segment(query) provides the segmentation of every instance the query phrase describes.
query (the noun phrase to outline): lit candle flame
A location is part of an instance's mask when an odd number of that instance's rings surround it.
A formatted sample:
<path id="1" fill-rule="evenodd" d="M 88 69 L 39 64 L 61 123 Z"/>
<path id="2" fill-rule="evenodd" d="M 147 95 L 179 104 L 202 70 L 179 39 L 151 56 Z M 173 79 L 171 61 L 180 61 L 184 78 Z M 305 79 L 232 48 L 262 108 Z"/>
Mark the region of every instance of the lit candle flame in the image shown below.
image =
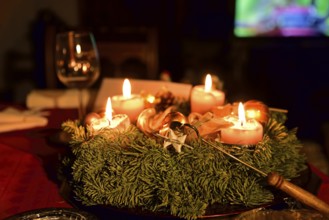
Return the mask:
<path id="1" fill-rule="evenodd" d="M 212 79 L 210 74 L 208 74 L 206 75 L 205 84 L 205 89 L 204 87 L 205 92 L 210 92 L 212 87 Z"/>
<path id="2" fill-rule="evenodd" d="M 123 85 L 122 91 L 123 93 L 123 97 L 128 99 L 129 98 L 131 97 L 131 85 L 129 80 L 127 79 L 125 79 Z"/>
<path id="3" fill-rule="evenodd" d="M 81 52 L 81 48 L 80 44 L 77 44 L 76 46 L 76 50 L 77 54 L 80 54 Z"/>
<path id="4" fill-rule="evenodd" d="M 241 126 L 244 126 L 246 124 L 246 120 L 244 107 L 242 103 L 240 101 L 238 108 L 238 113 L 239 121 L 241 124 Z"/>
<path id="5" fill-rule="evenodd" d="M 105 116 L 111 125 L 112 119 L 112 106 L 111 99 L 109 96 L 108 98 L 106 107 Z"/>

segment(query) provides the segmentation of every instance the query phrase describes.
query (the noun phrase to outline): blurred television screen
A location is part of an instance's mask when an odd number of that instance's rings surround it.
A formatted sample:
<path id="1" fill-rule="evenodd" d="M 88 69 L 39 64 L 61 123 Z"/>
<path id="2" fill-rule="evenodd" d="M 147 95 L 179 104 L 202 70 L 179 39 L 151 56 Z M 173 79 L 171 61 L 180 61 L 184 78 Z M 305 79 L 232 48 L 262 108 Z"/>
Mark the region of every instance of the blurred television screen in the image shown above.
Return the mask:
<path id="1" fill-rule="evenodd" d="M 234 35 L 238 37 L 307 37 L 329 36 L 329 0 L 236 0 L 235 5 L 234 30 Z"/>

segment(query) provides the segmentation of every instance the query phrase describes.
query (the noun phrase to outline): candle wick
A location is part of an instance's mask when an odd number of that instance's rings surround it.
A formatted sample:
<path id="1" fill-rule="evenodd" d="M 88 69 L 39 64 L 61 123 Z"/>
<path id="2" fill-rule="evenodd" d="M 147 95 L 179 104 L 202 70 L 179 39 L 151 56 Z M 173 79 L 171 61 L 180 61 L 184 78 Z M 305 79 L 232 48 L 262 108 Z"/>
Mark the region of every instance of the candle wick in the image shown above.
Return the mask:
<path id="1" fill-rule="evenodd" d="M 243 121 L 241 121 L 241 127 L 245 126 L 244 125 Z"/>

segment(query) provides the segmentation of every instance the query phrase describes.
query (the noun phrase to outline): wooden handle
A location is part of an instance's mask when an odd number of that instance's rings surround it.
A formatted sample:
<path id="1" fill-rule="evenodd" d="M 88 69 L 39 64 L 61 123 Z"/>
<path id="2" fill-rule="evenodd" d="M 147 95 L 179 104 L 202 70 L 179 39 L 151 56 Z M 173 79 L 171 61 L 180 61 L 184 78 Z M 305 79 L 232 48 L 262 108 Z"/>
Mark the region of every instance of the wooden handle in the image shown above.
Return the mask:
<path id="1" fill-rule="evenodd" d="M 269 173 L 267 177 L 267 181 L 269 185 L 273 186 L 283 191 L 294 198 L 306 205 L 313 208 L 318 211 L 324 214 L 329 215 L 329 205 L 315 196 L 309 192 L 286 180 L 281 176 L 277 173 Z"/>

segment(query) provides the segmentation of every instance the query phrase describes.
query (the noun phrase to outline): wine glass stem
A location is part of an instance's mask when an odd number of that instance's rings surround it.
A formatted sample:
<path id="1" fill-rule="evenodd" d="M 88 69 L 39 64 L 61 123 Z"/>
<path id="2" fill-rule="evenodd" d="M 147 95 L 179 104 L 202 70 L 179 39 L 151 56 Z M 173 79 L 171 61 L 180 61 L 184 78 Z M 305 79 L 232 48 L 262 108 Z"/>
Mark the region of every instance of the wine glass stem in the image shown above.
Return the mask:
<path id="1" fill-rule="evenodd" d="M 79 120 L 81 123 L 84 119 L 85 114 L 85 110 L 83 100 L 83 89 L 78 89 L 78 94 L 79 92 L 78 97 L 79 95 L 78 99 L 79 98 L 78 102 L 79 106 L 78 107 Z"/>

